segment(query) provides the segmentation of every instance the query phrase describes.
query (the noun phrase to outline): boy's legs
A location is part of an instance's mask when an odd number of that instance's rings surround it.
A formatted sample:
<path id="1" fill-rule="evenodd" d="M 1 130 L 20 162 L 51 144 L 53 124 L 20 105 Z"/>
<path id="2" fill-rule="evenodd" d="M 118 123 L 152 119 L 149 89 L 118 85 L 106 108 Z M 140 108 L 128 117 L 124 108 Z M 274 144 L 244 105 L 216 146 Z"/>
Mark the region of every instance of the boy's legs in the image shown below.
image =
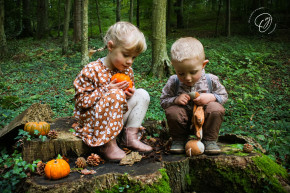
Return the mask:
<path id="1" fill-rule="evenodd" d="M 165 111 L 166 116 L 169 129 L 169 133 L 173 140 L 173 142 L 170 151 L 174 153 L 183 153 L 184 151 L 184 147 L 189 134 L 189 129 L 190 123 L 189 118 L 190 116 L 184 107 L 178 105 L 174 105 L 167 108 Z"/>
<path id="2" fill-rule="evenodd" d="M 221 150 L 219 148 L 216 144 L 216 140 L 217 141 L 220 128 L 223 121 L 223 117 L 225 113 L 225 111 L 224 107 L 220 104 L 216 102 L 210 102 L 205 108 L 205 121 L 203 127 L 203 137 L 202 141 L 204 142 L 205 146 L 205 153 L 211 154 L 215 154 L 220 153 Z"/>

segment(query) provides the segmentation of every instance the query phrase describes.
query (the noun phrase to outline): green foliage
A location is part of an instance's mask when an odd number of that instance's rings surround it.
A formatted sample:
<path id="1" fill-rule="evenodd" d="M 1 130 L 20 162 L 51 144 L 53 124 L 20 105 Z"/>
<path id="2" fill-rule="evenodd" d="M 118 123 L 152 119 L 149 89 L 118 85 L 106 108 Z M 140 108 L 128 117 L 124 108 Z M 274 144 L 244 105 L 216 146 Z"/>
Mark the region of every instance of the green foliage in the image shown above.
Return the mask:
<path id="1" fill-rule="evenodd" d="M 21 154 L 16 151 L 11 155 L 9 156 L 6 151 L 6 149 L 1 150 L 0 165 L 1 170 L 0 171 L 0 188 L 1 192 L 5 192 L 6 193 L 11 192 L 16 190 L 16 185 L 21 182 L 21 180 L 27 177 L 27 172 L 34 172 L 37 164 L 39 160 L 34 161 L 32 164 L 27 163 L 27 162 L 22 159 Z"/>

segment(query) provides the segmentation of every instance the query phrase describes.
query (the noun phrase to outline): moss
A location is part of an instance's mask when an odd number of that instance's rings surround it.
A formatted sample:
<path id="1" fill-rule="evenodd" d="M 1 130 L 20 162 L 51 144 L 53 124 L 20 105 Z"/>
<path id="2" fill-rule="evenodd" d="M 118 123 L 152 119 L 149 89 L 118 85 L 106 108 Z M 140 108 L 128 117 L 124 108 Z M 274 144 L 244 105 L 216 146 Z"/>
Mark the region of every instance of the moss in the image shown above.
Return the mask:
<path id="1" fill-rule="evenodd" d="M 194 163 L 191 168 L 189 175 L 190 180 L 186 175 L 187 184 L 189 188 L 189 191 L 204 192 L 238 192 L 254 193 L 255 192 L 285 192 L 281 184 L 278 179 L 281 178 L 287 179 L 288 175 L 286 170 L 284 168 L 277 164 L 268 157 L 263 155 L 250 158 L 249 162 L 253 161 L 253 164 L 248 164 L 243 167 L 240 167 L 235 165 L 227 164 L 223 161 L 212 162 L 207 160 L 202 160 L 202 162 Z"/>
<path id="2" fill-rule="evenodd" d="M 165 169 L 161 169 L 159 170 L 162 176 L 162 178 L 157 182 L 152 185 L 144 185 L 139 182 L 131 180 L 132 181 L 129 180 L 127 175 L 125 175 L 121 177 L 118 179 L 119 183 L 108 190 L 98 191 L 100 190 L 95 191 L 98 193 L 107 193 L 126 192 L 131 193 L 135 192 L 146 193 L 156 192 L 163 193 L 167 193 L 171 192 L 171 189 L 169 183 L 169 178 L 167 174 Z"/>
<path id="3" fill-rule="evenodd" d="M 289 176 L 285 168 L 284 168 L 276 163 L 267 156 L 262 154 L 261 155 L 260 157 L 255 157 L 252 159 L 256 165 L 262 172 L 263 176 L 260 177 L 263 178 L 269 182 L 274 188 L 276 192 L 285 192 L 281 184 L 278 180 L 278 177 L 281 177 L 289 180 Z"/>

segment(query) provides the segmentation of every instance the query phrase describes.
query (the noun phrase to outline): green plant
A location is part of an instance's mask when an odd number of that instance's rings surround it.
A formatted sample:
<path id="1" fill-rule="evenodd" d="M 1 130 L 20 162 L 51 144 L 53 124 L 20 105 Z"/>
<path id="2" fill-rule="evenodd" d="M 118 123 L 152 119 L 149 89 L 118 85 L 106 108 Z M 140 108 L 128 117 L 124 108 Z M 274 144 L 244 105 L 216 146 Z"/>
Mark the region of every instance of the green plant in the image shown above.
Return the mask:
<path id="1" fill-rule="evenodd" d="M 10 192 L 15 191 L 17 186 L 21 181 L 22 179 L 26 178 L 28 173 L 30 172 L 34 172 L 37 164 L 39 160 L 33 161 L 33 163 L 32 164 L 28 163 L 22 159 L 21 154 L 16 151 L 11 155 L 8 155 L 8 154 L 5 148 L 1 151 L 0 164 L 0 180 L 0 188 L 1 192 Z"/>

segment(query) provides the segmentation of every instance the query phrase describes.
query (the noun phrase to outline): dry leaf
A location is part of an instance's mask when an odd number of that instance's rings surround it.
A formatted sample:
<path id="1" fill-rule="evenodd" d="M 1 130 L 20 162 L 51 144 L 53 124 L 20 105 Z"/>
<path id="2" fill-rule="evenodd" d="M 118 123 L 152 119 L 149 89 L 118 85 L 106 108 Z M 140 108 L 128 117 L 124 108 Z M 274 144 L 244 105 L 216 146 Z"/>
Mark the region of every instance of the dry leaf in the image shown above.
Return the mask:
<path id="1" fill-rule="evenodd" d="M 142 157 L 138 152 L 131 152 L 131 153 L 127 155 L 120 161 L 120 165 L 128 165 L 132 166 L 135 162 L 137 162 L 141 161 Z"/>

